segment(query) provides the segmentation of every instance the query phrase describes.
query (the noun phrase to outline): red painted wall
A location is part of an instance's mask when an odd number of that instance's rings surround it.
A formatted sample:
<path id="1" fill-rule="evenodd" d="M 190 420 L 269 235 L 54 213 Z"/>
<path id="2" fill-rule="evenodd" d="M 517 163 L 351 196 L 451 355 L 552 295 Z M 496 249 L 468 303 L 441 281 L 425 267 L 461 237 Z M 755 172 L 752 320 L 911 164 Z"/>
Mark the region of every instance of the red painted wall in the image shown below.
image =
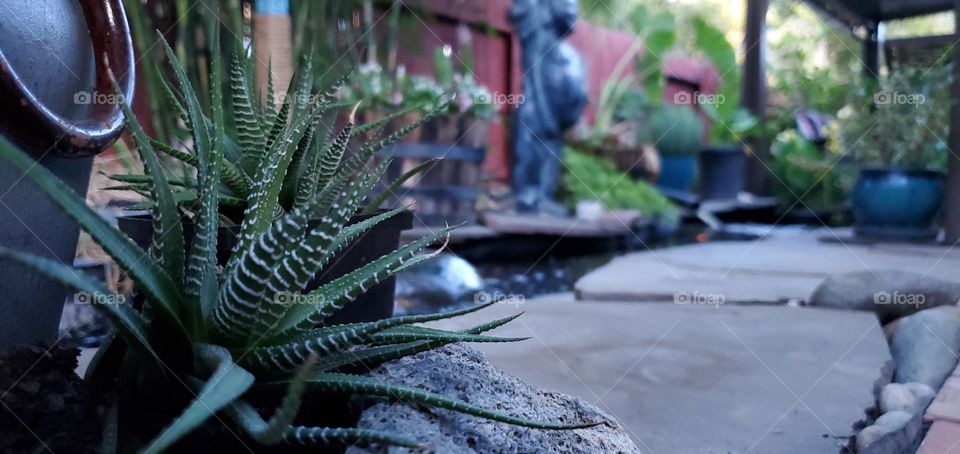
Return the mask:
<path id="1" fill-rule="evenodd" d="M 510 0 L 407 0 L 403 2 L 411 8 L 408 14 L 414 17 L 421 31 L 410 40 L 403 40 L 397 62 L 404 64 L 411 73 L 431 74 L 433 70 L 432 51 L 438 47 L 448 43 L 457 51 L 456 35 L 458 26 L 467 26 L 470 30 L 474 56 L 476 78 L 496 94 L 515 95 L 522 93 L 519 44 L 507 19 Z M 604 28 L 580 19 L 568 41 L 583 55 L 587 70 L 589 102 L 583 116 L 583 121 L 592 122 L 601 88 L 622 56 L 634 45 L 635 38 L 628 33 Z M 508 119 L 512 106 L 503 105 L 500 122 L 490 129 L 490 145 L 483 169 L 497 180 L 509 181 L 510 162 Z M 625 74 L 632 73 L 634 65 L 628 65 Z"/>

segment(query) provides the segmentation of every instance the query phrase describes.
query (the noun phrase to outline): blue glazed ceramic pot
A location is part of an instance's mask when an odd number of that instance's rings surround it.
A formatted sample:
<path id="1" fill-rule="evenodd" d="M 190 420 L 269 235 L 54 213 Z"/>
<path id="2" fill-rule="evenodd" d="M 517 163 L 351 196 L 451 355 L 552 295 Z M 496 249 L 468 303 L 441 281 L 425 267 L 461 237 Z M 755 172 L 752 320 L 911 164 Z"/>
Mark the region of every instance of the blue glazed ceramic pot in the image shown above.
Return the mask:
<path id="1" fill-rule="evenodd" d="M 944 176 L 942 172 L 932 170 L 862 169 L 852 193 L 852 201 L 856 233 L 871 235 L 916 236 L 936 235 L 936 230 L 933 225 L 942 205 L 944 197 Z"/>

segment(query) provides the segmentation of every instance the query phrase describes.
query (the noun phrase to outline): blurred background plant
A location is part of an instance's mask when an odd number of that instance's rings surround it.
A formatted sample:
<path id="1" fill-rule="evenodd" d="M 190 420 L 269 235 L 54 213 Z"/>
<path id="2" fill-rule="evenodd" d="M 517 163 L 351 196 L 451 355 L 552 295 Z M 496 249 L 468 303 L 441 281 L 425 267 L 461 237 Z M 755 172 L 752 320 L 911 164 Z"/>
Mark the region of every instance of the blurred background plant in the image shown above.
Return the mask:
<path id="1" fill-rule="evenodd" d="M 859 164 L 864 167 L 897 168 L 944 169 L 948 150 L 945 142 L 949 132 L 949 120 L 951 105 L 950 86 L 952 82 L 952 65 L 945 64 L 926 68 L 895 65 L 888 74 L 876 83 L 869 81 L 860 87 L 850 103 L 838 113 L 843 148 L 851 151 Z"/>
<path id="2" fill-rule="evenodd" d="M 787 129 L 776 136 L 771 148 L 771 169 L 775 175 L 776 195 L 784 207 L 800 211 L 807 209 L 815 213 L 832 212 L 845 203 L 856 178 L 856 170 L 842 159 L 844 154 L 836 139 L 837 128 L 833 126 L 828 133 L 828 140 L 821 147 L 804 138 L 794 129 Z"/>
<path id="3" fill-rule="evenodd" d="M 565 168 L 560 189 L 560 197 L 569 207 L 575 207 L 579 200 L 599 200 L 607 210 L 635 209 L 649 219 L 662 219 L 669 223 L 674 221 L 679 215 L 679 209 L 658 191 L 655 187 L 644 181 L 634 181 L 617 168 L 611 161 L 586 154 L 567 146 L 563 159 Z"/>
<path id="4" fill-rule="evenodd" d="M 704 126 L 701 120 L 690 106 L 684 105 L 677 105 L 665 104 L 658 107 L 649 120 L 647 128 L 641 131 L 641 140 L 645 142 L 655 144 L 656 149 L 665 156 L 684 156 L 695 155 L 700 149 Z"/>

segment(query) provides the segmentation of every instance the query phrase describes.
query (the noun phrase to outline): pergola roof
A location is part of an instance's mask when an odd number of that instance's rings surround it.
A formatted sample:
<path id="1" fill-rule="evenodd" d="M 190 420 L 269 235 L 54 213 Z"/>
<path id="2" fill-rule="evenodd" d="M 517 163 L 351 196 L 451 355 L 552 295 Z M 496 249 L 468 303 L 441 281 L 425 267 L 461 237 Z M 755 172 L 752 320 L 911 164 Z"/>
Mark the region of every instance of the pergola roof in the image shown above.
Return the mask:
<path id="1" fill-rule="evenodd" d="M 810 4 L 823 10 L 851 26 L 912 17 L 950 10 L 954 7 L 953 0 L 805 0 Z"/>

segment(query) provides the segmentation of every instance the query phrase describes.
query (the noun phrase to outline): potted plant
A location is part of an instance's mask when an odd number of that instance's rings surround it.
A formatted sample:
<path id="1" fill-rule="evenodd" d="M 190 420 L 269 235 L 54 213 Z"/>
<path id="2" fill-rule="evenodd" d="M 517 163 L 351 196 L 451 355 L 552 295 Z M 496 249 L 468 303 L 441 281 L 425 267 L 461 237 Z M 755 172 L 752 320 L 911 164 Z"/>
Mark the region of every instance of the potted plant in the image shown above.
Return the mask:
<path id="1" fill-rule="evenodd" d="M 694 16 L 691 21 L 695 32 L 695 47 L 723 74 L 716 94 L 696 93 L 688 98 L 699 107 L 712 123 L 709 135 L 709 145 L 700 152 L 700 195 L 702 199 L 735 199 L 744 188 L 746 161 L 746 151 L 743 145 L 743 136 L 749 133 L 758 123 L 755 117 L 740 106 L 739 92 L 741 87 L 739 69 L 734 49 L 727 40 L 725 34 L 702 17 Z"/>
<path id="2" fill-rule="evenodd" d="M 227 265 L 227 259 L 242 246 L 243 222 L 250 216 L 268 216 L 256 212 L 254 201 L 260 190 L 275 191 L 279 203 L 273 208 L 280 213 L 289 213 L 305 200 L 307 192 L 330 181 L 339 161 L 330 150 L 343 146 L 354 137 L 361 137 L 387 123 L 397 115 L 388 116 L 364 125 L 354 126 L 355 108 L 341 130 L 326 137 L 320 129 L 323 121 L 337 112 L 333 107 L 336 86 L 323 93 L 313 93 L 311 64 L 307 59 L 291 83 L 281 108 L 277 110 L 271 98 L 259 104 L 245 63 L 234 57 L 229 82 L 233 96 L 226 109 L 236 125 L 236 131 L 225 135 L 224 156 L 220 164 L 224 184 L 219 187 L 218 264 Z M 349 253 L 337 254 L 323 272 L 313 277 L 306 288 L 313 289 L 339 278 L 357 267 L 398 247 L 401 231 L 412 227 L 412 213 L 403 210 L 375 225 L 349 242 L 343 249 Z M 183 176 L 169 179 L 175 199 L 183 215 L 187 244 L 192 242 L 200 206 L 197 146 L 175 146 L 151 139 L 152 146 L 178 165 L 169 165 L 164 174 L 173 174 L 181 165 L 189 170 Z M 337 313 L 333 321 L 339 323 L 370 321 L 388 317 L 393 314 L 395 279 L 387 278 Z M 149 215 L 135 213 L 117 218 L 119 227 L 143 248 L 149 247 L 154 226 Z M 427 116 L 384 137 L 374 135 L 359 145 L 361 154 L 378 151 L 429 119 L 429 112 Z M 111 188 L 137 191 L 149 198 L 150 175 L 142 174 L 111 176 L 122 185 Z M 376 214 L 384 198 L 373 198 L 347 221 L 347 225 L 359 225 Z M 178 94 L 171 89 L 168 99 L 187 125 L 186 92 L 196 93 L 191 86 L 181 86 Z M 255 182 L 265 165 L 276 165 L 282 177 L 269 188 L 258 188 Z M 149 208 L 154 201 L 149 199 L 145 204 L 132 208 Z M 275 164 L 267 161 L 273 155 L 281 157 Z M 397 188 L 395 184 L 381 191 L 386 194 Z M 397 185 L 410 177 L 411 173 L 398 178 Z M 319 218 L 310 219 L 311 226 L 319 224 Z M 209 122 L 224 121 L 210 116 Z M 213 124 L 225 130 L 227 124 Z M 380 164 L 389 166 L 389 159 Z"/>
<path id="3" fill-rule="evenodd" d="M 661 167 L 657 185 L 666 188 L 682 191 L 689 191 L 695 180 L 697 172 L 696 157 L 699 150 L 703 134 L 703 124 L 701 120 L 691 107 L 686 105 L 662 104 L 650 118 L 648 128 L 648 132 L 651 142 L 660 153 Z"/>
<path id="4" fill-rule="evenodd" d="M 410 387 L 391 385 L 358 373 L 392 359 L 457 341 L 501 342 L 514 340 L 481 335 L 515 317 L 484 324 L 463 332 L 452 332 L 412 325 L 473 312 L 484 305 L 442 315 L 401 317 L 348 325 L 326 325 L 322 322 L 376 282 L 432 256 L 418 251 L 449 232 L 449 228 L 403 246 L 315 290 L 304 292 L 305 282 L 328 262 L 332 253 L 356 235 L 400 211 L 395 209 L 353 226 L 344 226 L 381 170 L 367 166 L 375 150 L 365 150 L 344 158 L 346 141 L 334 141 L 325 157 L 336 158 L 340 165 L 319 170 L 332 170 L 328 183 L 305 189 L 305 197 L 290 211 L 276 215 L 285 152 L 265 153 L 262 171 L 252 178 L 252 200 L 242 221 L 240 240 L 224 267 L 216 266 L 217 230 L 222 219 L 218 209 L 226 139 L 223 117 L 222 61 L 215 45 L 210 65 L 212 108 L 208 122 L 183 70 L 170 48 L 166 47 L 183 99 L 184 119 L 194 141 L 197 170 L 195 236 L 187 248 L 177 198 L 160 165 L 157 152 L 128 107 L 124 106 L 128 126 L 146 169 L 154 229 L 149 252 L 135 244 L 84 203 L 67 185 L 5 139 L 0 137 L 0 160 L 32 181 L 101 245 L 134 279 L 137 297 L 129 304 L 99 283 L 58 262 L 0 247 L 0 259 L 13 260 L 74 290 L 91 294 L 96 308 L 112 320 L 117 336 L 99 350 L 84 380 L 91 391 L 101 393 L 108 403 L 102 452 L 160 452 L 168 449 L 187 452 L 234 445 L 238 433 L 253 444 L 323 445 L 380 444 L 420 448 L 419 444 L 400 434 L 317 425 L 313 420 L 299 416 L 301 404 L 320 398 L 312 410 L 328 418 L 345 417 L 346 410 L 324 395 L 359 395 L 409 401 L 517 425 L 546 429 L 571 429 L 594 426 L 598 423 L 560 423 L 531 421 Z M 303 134 L 308 122 L 299 116 L 280 144 Z M 220 423 L 206 424 L 215 414 L 231 427 L 227 436 Z M 310 226 L 309 220 L 319 214 L 320 225 Z M 318 108 L 314 105 L 306 112 L 310 118 Z"/>
<path id="5" fill-rule="evenodd" d="M 928 239 L 936 237 L 940 229 L 934 225 L 944 198 L 944 173 L 947 151 L 944 140 L 949 134 L 951 68 L 949 64 L 929 69 L 894 67 L 888 76 L 877 85 L 871 84 L 864 87 L 855 101 L 839 113 L 845 147 L 852 151 L 860 167 L 860 172 L 851 197 L 856 233 L 860 235 L 912 239 Z"/>

